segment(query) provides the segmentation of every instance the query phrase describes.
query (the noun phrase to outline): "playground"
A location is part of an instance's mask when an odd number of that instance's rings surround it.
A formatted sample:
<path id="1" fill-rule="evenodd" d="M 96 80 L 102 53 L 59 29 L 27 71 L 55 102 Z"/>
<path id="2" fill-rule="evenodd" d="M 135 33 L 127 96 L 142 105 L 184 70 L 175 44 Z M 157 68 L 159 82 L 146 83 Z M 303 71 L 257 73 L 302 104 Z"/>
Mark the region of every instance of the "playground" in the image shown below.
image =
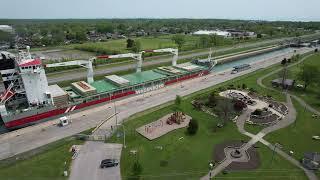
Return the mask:
<path id="1" fill-rule="evenodd" d="M 175 112 L 166 115 L 158 120 L 142 126 L 136 129 L 137 132 L 146 138 L 150 140 L 153 140 L 162 136 L 168 133 L 177 129 L 183 128 L 187 126 L 188 126 L 189 122 L 190 122 L 191 118 L 190 116 L 186 115 L 182 112 Z"/>

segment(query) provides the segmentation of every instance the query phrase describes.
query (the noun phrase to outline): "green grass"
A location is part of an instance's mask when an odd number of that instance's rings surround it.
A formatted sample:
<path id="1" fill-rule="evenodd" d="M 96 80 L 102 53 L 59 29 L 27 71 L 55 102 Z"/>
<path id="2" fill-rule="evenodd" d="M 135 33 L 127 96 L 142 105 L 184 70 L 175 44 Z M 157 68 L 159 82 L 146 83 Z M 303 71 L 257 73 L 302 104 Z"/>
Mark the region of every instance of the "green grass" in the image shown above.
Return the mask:
<path id="1" fill-rule="evenodd" d="M 197 96 L 206 94 L 214 89 L 209 88 L 195 93 L 188 96 L 184 100 L 182 106 L 182 110 L 199 121 L 200 128 L 196 136 L 187 136 L 184 129 L 182 129 L 172 132 L 153 141 L 150 141 L 135 133 L 135 129 L 145 124 L 156 120 L 166 114 L 172 111 L 170 106 L 135 117 L 125 123 L 126 131 L 127 149 L 123 149 L 121 161 L 121 172 L 123 177 L 130 177 L 133 163 L 137 158 L 144 168 L 143 175 L 147 180 L 153 176 L 158 179 L 170 179 L 169 175 L 174 173 L 181 174 L 178 176 L 174 176 L 174 179 L 196 179 L 207 173 L 207 164 L 212 156 L 214 145 L 227 140 L 238 139 L 248 139 L 238 132 L 234 124 L 229 123 L 227 127 L 222 129 L 215 133 L 212 130 L 216 123 L 220 121 L 218 118 L 214 118 L 204 113 L 193 110 L 190 101 Z M 289 169 L 293 172 L 293 176 L 297 179 L 305 179 L 303 172 L 296 168 L 288 162 L 276 155 L 272 167 L 267 165 L 271 158 L 271 151 L 262 145 L 260 145 L 259 153 L 265 155 L 262 159 L 262 166 L 258 169 L 264 172 L 252 171 L 248 171 L 233 173 L 227 176 L 237 176 L 254 177 L 258 175 L 279 176 L 287 176 L 286 171 L 274 172 L 278 169 Z M 227 87 L 232 84 L 236 87 L 245 82 L 248 88 L 252 87 L 262 94 L 270 94 L 279 99 L 285 100 L 281 95 L 276 92 L 269 92 L 264 89 L 257 87 L 256 82 L 256 78 L 279 67 L 279 65 L 274 65 L 273 67 L 255 72 L 218 85 L 213 88 L 216 89 L 223 87 Z M 160 161 L 164 160 L 168 161 L 168 166 L 164 167 L 160 167 Z M 123 139 L 114 137 L 110 141 L 121 143 Z M 138 156 L 130 155 L 130 150 L 138 150 Z M 156 150 L 154 146 L 164 146 L 162 151 Z M 187 176 L 181 175 L 185 172 L 190 172 Z M 179 141 L 178 139 L 183 136 L 185 140 Z"/>
<path id="2" fill-rule="evenodd" d="M 67 169 L 69 174 L 71 159 L 72 154 L 69 151 L 70 147 L 75 144 L 82 144 L 84 141 L 75 140 L 71 140 L 67 138 L 66 139 L 60 140 L 56 142 L 46 145 L 48 148 L 38 154 L 34 155 L 29 155 L 21 160 L 15 160 L 12 162 L 9 160 L 5 160 L 1 161 L 0 178 L 2 180 L 39 180 L 48 179 L 61 180 L 65 180 L 68 178 L 63 176 L 63 171 Z"/>
<path id="3" fill-rule="evenodd" d="M 273 151 L 261 143 L 258 143 L 257 146 L 258 146 L 257 150 L 259 153 L 261 164 L 259 168 L 255 170 L 245 171 L 241 171 L 229 172 L 229 174 L 225 174 L 225 175 L 221 173 L 215 178 L 213 179 L 257 179 L 261 180 L 270 179 L 279 179 L 284 180 L 288 179 L 293 180 L 301 180 L 308 179 L 302 170 L 293 165 L 277 154 L 275 152 L 273 159 L 272 158 Z"/>
<path id="4" fill-rule="evenodd" d="M 248 139 L 237 131 L 235 125 L 230 122 L 226 127 L 213 132 L 213 129 L 220 120 L 200 111 L 195 111 L 190 103 L 190 99 L 185 99 L 181 106 L 184 112 L 198 120 L 199 124 L 199 128 L 198 133 L 194 136 L 190 136 L 186 134 L 186 128 L 174 131 L 155 140 L 150 141 L 135 132 L 135 129 L 147 123 L 154 121 L 171 112 L 172 112 L 172 105 L 163 108 L 154 112 L 140 116 L 125 123 L 126 133 L 127 148 L 123 150 L 121 160 L 121 172 L 123 177 L 127 177 L 131 176 L 131 171 L 133 163 L 137 158 L 143 167 L 143 173 L 144 179 L 152 179 L 151 176 L 157 177 L 157 179 L 196 179 L 207 173 L 208 163 L 212 158 L 213 148 L 215 144 L 224 142 L 225 140 L 240 139 Z M 115 142 L 122 143 L 122 138 L 117 139 L 117 137 L 113 136 L 110 142 Z M 161 161 L 168 161 L 168 165 L 164 167 L 159 166 Z M 134 156 L 130 154 L 130 150 L 138 150 L 138 154 Z M 163 146 L 163 150 L 157 150 L 155 146 Z M 183 140 L 179 140 L 180 136 L 185 138 Z M 187 175 L 182 175 L 186 172 L 191 172 Z M 180 175 L 174 176 L 170 175 L 177 173 Z"/>
<path id="5" fill-rule="evenodd" d="M 316 135 L 320 135 L 319 126 L 320 128 L 320 119 L 316 119 L 312 117 L 312 113 L 308 111 L 296 101 L 293 101 L 295 107 L 297 111 L 297 117 L 296 122 L 292 124 L 286 128 L 276 131 L 266 136 L 265 139 L 273 143 L 278 142 L 283 145 L 283 150 L 287 152 L 293 150 L 295 159 L 300 160 L 305 152 L 320 152 L 320 141 L 312 140 L 312 136 Z"/>
<path id="6" fill-rule="evenodd" d="M 319 85 L 314 84 L 310 84 L 312 85 L 308 86 L 307 90 L 305 90 L 297 88 L 290 90 L 290 93 L 297 95 L 310 105 L 320 111 L 320 103 L 319 99 L 320 95 L 319 90 Z M 320 69 L 320 54 L 318 53 L 307 58 L 304 62 L 289 68 L 289 78 L 293 79 L 297 79 L 297 74 L 299 73 L 300 69 L 303 65 L 304 64 L 308 64 L 319 67 Z M 281 76 L 277 73 L 267 78 L 263 81 L 264 84 L 270 87 L 271 87 L 270 81 Z M 296 84 L 302 84 L 304 83 L 298 80 L 297 80 Z"/>

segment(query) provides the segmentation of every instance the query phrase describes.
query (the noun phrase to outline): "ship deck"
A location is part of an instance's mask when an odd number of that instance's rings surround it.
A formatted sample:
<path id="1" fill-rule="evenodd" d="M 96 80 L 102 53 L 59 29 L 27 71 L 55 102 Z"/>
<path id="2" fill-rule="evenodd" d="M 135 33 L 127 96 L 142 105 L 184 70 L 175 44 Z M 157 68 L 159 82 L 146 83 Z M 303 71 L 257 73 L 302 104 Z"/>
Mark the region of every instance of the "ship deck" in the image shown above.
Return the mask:
<path id="1" fill-rule="evenodd" d="M 171 78 L 177 77 L 207 69 L 206 67 L 189 63 L 182 63 L 184 64 L 179 64 L 179 67 L 169 66 L 166 67 L 173 70 L 172 72 L 166 71 L 160 68 L 156 68 L 156 69 L 139 72 L 129 74 L 120 76 L 120 77 L 125 79 L 129 81 L 128 85 L 122 86 L 117 85 L 105 79 L 97 80 L 89 85 L 94 86 L 92 87 L 96 88 L 97 94 L 110 93 L 136 86 L 137 86 L 154 82 L 157 82 Z M 193 69 L 187 70 L 180 67 L 185 67 L 188 66 L 193 66 Z M 74 94 L 78 95 L 77 98 L 79 98 L 80 94 L 76 92 L 71 92 Z M 64 88 L 69 90 L 68 91 L 72 90 L 72 88 L 68 87 Z M 179 73 L 175 73 L 175 71 L 179 71 Z"/>

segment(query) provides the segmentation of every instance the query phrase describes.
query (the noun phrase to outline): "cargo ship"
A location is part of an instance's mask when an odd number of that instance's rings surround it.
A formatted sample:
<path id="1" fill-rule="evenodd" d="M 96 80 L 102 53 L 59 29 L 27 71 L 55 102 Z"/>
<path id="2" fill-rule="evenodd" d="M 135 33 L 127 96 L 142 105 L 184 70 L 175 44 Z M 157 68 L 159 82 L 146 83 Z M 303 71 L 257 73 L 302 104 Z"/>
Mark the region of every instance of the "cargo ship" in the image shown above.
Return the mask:
<path id="1" fill-rule="evenodd" d="M 86 60 L 70 61 L 61 63 L 49 64 L 43 64 L 43 59 L 31 56 L 28 46 L 26 51 L 21 51 L 16 55 L 6 52 L 1 52 L 0 61 L 0 67 L 3 83 L 5 90 L 0 97 L 0 109 L 1 119 L 5 127 L 10 130 L 20 128 L 31 125 L 70 113 L 95 105 L 155 90 L 183 81 L 201 76 L 208 75 L 217 62 L 211 58 L 211 53 L 207 59 L 201 60 L 195 60 L 187 63 L 177 64 L 178 54 L 178 50 L 169 48 L 165 49 L 144 51 L 136 54 L 131 53 L 125 54 L 105 56 L 100 56 Z M 137 68 L 135 73 L 120 76 L 116 75 L 109 75 L 100 80 L 94 81 L 92 64 L 96 58 L 103 58 L 107 59 L 114 58 L 129 58 L 137 59 Z M 79 81 L 71 83 L 69 87 L 61 87 L 57 84 L 49 85 L 46 77 L 45 68 L 65 66 L 73 66 L 78 65 L 88 69 L 87 81 Z M 165 66 L 156 68 L 152 70 L 141 71 L 143 53 L 150 52 L 169 52 L 173 54 L 172 66 Z"/>

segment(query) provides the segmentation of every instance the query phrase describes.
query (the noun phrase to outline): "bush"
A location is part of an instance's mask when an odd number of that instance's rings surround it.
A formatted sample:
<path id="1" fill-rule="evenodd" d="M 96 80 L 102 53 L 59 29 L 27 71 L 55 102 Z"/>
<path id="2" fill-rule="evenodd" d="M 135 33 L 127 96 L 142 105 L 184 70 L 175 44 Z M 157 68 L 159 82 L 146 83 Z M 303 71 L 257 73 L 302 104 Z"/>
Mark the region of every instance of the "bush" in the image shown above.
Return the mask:
<path id="1" fill-rule="evenodd" d="M 211 92 L 213 93 L 210 93 L 208 97 L 208 101 L 207 105 L 210 107 L 212 107 L 216 106 L 217 101 L 217 97 L 215 92 Z"/>
<path id="2" fill-rule="evenodd" d="M 141 172 L 142 174 L 143 169 L 140 163 L 138 162 L 140 161 L 136 161 L 133 165 L 132 169 L 133 177 L 129 179 L 135 180 L 139 180 L 140 178 Z"/>
<path id="3" fill-rule="evenodd" d="M 250 88 L 249 91 L 251 92 L 255 92 L 257 91 L 253 88 Z"/>
<path id="4" fill-rule="evenodd" d="M 261 109 L 257 109 L 253 112 L 251 113 L 254 115 L 258 115 L 258 116 L 262 115 L 262 110 Z"/>
<path id="5" fill-rule="evenodd" d="M 238 100 L 234 103 L 234 109 L 237 111 L 241 111 L 248 106 L 243 102 L 244 101 Z"/>
<path id="6" fill-rule="evenodd" d="M 195 135 L 197 132 L 198 128 L 198 124 L 197 120 L 193 119 L 191 119 L 188 126 L 187 131 L 189 135 Z"/>
<path id="7" fill-rule="evenodd" d="M 246 89 L 247 88 L 246 84 L 242 84 L 242 89 Z"/>

